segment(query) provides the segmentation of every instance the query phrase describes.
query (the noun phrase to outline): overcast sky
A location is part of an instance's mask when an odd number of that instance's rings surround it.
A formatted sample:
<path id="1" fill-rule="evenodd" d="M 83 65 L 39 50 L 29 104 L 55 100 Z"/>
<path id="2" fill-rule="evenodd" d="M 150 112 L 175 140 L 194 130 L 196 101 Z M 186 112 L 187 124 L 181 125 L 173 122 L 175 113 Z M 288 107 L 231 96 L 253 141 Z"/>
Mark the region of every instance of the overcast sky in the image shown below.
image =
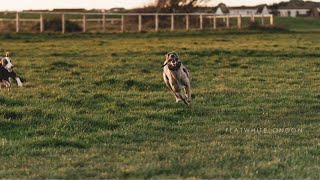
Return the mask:
<path id="1" fill-rule="evenodd" d="M 146 5 L 151 4 L 155 0 L 0 0 L 0 10 L 16 10 L 43 9 L 66 8 L 74 8 L 97 9 L 108 9 L 114 7 L 122 7 L 127 8 L 142 7 Z M 267 4 L 271 4 L 276 2 L 280 2 L 282 0 L 212 0 L 208 5 L 216 5 L 222 2 L 229 6 L 250 5 L 254 5 L 266 3 Z M 320 0 L 313 0 L 319 2 Z"/>

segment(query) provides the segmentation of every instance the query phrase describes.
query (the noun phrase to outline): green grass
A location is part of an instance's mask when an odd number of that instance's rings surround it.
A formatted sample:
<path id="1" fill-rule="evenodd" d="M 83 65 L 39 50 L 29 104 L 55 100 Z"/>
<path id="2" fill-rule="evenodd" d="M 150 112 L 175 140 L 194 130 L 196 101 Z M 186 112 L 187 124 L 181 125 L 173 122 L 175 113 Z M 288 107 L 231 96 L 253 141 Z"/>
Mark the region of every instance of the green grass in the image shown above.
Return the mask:
<path id="1" fill-rule="evenodd" d="M 320 18 L 308 17 L 294 17 L 296 18 L 288 17 L 276 17 L 275 20 L 275 24 L 278 26 L 283 27 L 292 31 L 297 31 L 302 32 L 309 31 L 314 31 L 319 32 L 320 30 Z"/>
<path id="2" fill-rule="evenodd" d="M 0 178 L 250 178 L 304 178 L 316 179 L 320 177 L 319 155 L 320 79 L 320 33 L 256 33 L 252 32 L 232 33 L 189 32 L 191 33 L 177 33 L 110 35 L 7 35 L 1 37 L 0 52 L 10 51 L 17 72 L 25 82 L 25 87 L 21 88 L 14 86 L 11 92 L 1 89 L 0 96 Z M 165 88 L 162 78 L 162 65 L 165 53 L 173 50 L 178 52 L 184 64 L 190 72 L 193 95 L 191 107 L 187 108 L 181 103 L 176 104 L 172 94 Z M 226 128 L 266 128 L 269 133 L 263 133 L 226 131 Z M 276 128 L 300 128 L 303 132 L 271 132 Z"/>

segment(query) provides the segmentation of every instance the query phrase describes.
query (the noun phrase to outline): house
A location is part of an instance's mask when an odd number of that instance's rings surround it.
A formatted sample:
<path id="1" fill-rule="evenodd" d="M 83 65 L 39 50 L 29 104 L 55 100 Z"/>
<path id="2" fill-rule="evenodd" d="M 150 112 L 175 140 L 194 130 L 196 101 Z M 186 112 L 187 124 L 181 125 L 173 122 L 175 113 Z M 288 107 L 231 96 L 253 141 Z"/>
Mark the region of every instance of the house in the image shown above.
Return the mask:
<path id="1" fill-rule="evenodd" d="M 124 12 L 125 10 L 125 8 L 112 8 L 107 11 L 109 12 L 114 12 L 112 13 L 120 12 Z"/>
<path id="2" fill-rule="evenodd" d="M 279 15 L 282 16 L 292 17 L 303 16 L 319 16 L 319 11 L 320 3 L 308 1 L 296 0 L 292 0 L 289 2 L 284 6 L 278 8 Z"/>
<path id="3" fill-rule="evenodd" d="M 87 11 L 83 8 L 78 8 L 80 9 L 73 8 L 75 9 L 54 9 L 51 11 L 56 12 L 84 12 Z"/>
<path id="4" fill-rule="evenodd" d="M 234 15 L 253 15 L 257 14 L 257 8 L 253 7 L 239 6 L 241 7 L 230 7 L 229 10 L 229 14 Z"/>
<path id="5" fill-rule="evenodd" d="M 268 8 L 266 4 L 255 6 L 249 6 L 231 7 L 227 7 L 225 4 L 221 3 L 216 7 L 214 9 L 214 13 L 217 15 L 223 15 L 227 14 L 234 15 L 258 15 L 256 14 L 262 15 L 266 15 L 270 14 L 270 10 Z"/>
<path id="6" fill-rule="evenodd" d="M 223 3 L 220 3 L 218 6 L 214 7 L 213 11 L 216 15 L 220 15 L 229 14 L 229 10 L 227 6 Z"/>
<path id="7" fill-rule="evenodd" d="M 313 8 L 311 11 L 310 16 L 317 17 L 319 17 L 320 15 L 320 8 Z"/>
<path id="8" fill-rule="evenodd" d="M 257 14 L 262 15 L 266 15 L 270 14 L 270 12 L 267 6 L 267 5 L 263 4 L 265 5 L 253 6 L 248 6 L 234 7 L 230 7 L 229 10 L 230 14 L 239 15 L 255 15 Z"/>

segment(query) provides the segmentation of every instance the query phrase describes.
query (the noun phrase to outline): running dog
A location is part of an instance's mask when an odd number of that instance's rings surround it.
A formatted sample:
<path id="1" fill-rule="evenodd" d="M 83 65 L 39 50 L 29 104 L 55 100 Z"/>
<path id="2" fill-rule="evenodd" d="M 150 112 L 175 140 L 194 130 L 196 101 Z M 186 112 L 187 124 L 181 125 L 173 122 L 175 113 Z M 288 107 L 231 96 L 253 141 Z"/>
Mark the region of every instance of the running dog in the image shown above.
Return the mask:
<path id="1" fill-rule="evenodd" d="M 11 90 L 11 86 L 12 86 L 9 80 L 9 78 L 12 78 L 16 80 L 18 85 L 19 86 L 21 87 L 23 85 L 20 79 L 13 70 L 13 65 L 11 59 L 9 57 L 9 53 L 7 52 L 5 57 L 0 57 L 1 62 L 0 67 L 0 90 L 1 88 L 1 83 L 2 83 L 7 87 L 9 91 Z"/>
<path id="2" fill-rule="evenodd" d="M 163 65 L 162 64 L 163 70 L 163 77 L 166 85 L 172 92 L 176 99 L 176 103 L 182 100 L 186 106 L 189 106 L 191 101 L 191 89 L 188 70 L 184 67 L 177 54 L 177 53 L 173 52 L 170 52 L 165 55 L 165 61 Z M 181 91 L 183 88 L 185 91 L 185 95 L 182 94 Z"/>

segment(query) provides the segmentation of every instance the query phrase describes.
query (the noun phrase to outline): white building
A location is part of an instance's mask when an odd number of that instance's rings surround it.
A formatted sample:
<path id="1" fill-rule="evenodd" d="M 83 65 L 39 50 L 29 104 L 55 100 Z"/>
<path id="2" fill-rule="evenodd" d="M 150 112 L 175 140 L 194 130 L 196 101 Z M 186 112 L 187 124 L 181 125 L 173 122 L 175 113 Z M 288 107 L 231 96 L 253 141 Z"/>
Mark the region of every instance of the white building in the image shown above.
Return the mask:
<path id="1" fill-rule="evenodd" d="M 280 16 L 294 17 L 299 16 L 308 16 L 310 12 L 310 9 L 278 9 L 278 10 L 280 14 Z"/>
<path id="2" fill-rule="evenodd" d="M 245 6 L 237 7 L 228 7 L 224 4 L 219 4 L 215 9 L 215 14 L 220 15 L 230 14 L 231 15 L 266 15 L 270 14 L 270 10 L 268 9 L 267 5 L 262 5 L 250 7 Z"/>
<path id="3" fill-rule="evenodd" d="M 229 14 L 232 15 L 253 15 L 257 14 L 258 9 L 256 8 L 242 7 L 238 7 L 240 8 L 230 8 L 229 10 Z"/>
<path id="4" fill-rule="evenodd" d="M 291 0 L 291 1 L 287 3 L 287 5 L 278 8 L 279 15 L 282 16 L 292 17 L 303 16 L 316 16 L 317 9 L 319 9 L 320 5 L 320 3 L 308 1 L 295 0 Z"/>

